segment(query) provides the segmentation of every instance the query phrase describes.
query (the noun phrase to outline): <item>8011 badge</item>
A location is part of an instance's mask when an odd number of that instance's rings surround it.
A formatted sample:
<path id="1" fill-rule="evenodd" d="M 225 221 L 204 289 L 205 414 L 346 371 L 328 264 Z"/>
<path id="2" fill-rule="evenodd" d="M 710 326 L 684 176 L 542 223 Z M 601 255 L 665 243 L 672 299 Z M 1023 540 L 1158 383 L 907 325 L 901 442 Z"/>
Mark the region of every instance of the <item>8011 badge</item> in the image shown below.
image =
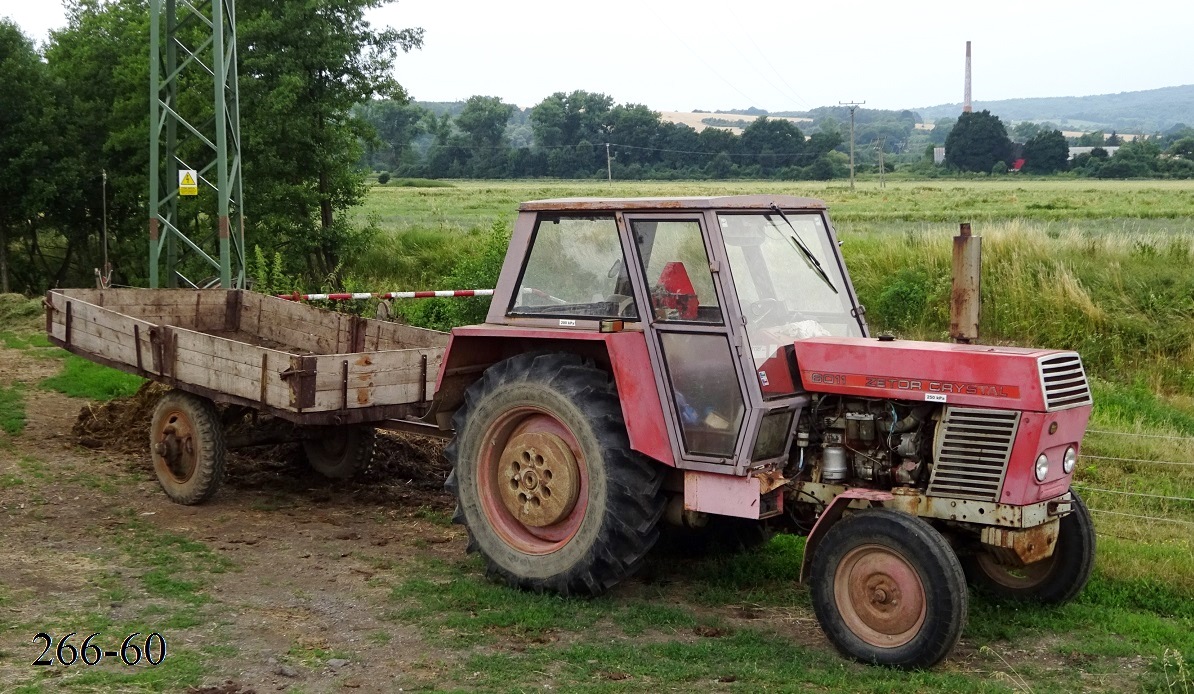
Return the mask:
<path id="1" fill-rule="evenodd" d="M 100 635 L 94 632 L 86 638 L 78 649 L 67 642 L 78 633 L 73 632 L 63 637 L 54 649 L 54 637 L 41 631 L 33 639 L 34 644 L 44 640 L 45 647 L 39 658 L 31 664 L 41 666 L 50 666 L 56 664 L 71 666 L 80 660 L 87 665 L 97 665 L 106 657 L 113 658 L 117 657 L 128 666 L 137 665 L 143 658 L 151 665 L 159 665 L 167 656 L 167 646 L 164 637 L 156 632 L 150 633 L 140 645 L 133 640 L 142 633 L 136 632 L 126 637 L 121 645 L 120 650 L 106 650 L 91 641 Z"/>

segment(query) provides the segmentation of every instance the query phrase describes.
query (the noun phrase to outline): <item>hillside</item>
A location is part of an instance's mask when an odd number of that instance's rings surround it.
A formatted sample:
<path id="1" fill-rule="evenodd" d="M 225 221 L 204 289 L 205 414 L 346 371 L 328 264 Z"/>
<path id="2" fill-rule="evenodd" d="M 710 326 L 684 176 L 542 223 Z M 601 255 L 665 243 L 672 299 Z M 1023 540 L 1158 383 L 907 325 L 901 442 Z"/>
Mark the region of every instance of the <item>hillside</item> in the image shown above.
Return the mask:
<path id="1" fill-rule="evenodd" d="M 1077 97 L 1026 98 L 988 101 L 980 100 L 974 102 L 974 111 L 988 109 L 1005 121 L 1050 121 L 1069 130 L 1117 130 L 1123 132 L 1164 132 L 1179 123 L 1194 124 L 1194 84 L 1148 90 Z M 954 118 L 961 110 L 960 102 L 913 109 L 928 123 L 945 117 Z"/>

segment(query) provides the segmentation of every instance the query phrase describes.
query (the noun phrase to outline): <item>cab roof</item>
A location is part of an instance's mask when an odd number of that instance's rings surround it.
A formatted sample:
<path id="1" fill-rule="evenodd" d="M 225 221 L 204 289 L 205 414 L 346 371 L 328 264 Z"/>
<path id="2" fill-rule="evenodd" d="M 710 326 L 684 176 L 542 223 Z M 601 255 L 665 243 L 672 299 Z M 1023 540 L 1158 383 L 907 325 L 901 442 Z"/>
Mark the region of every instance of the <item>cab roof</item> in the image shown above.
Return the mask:
<path id="1" fill-rule="evenodd" d="M 564 198 L 523 202 L 519 207 L 519 211 L 652 211 L 724 209 L 729 210 L 768 210 L 772 204 L 786 210 L 810 209 L 817 210 L 827 209 L 825 203 L 819 199 L 781 195 L 739 195 L 735 196 L 612 198 Z"/>

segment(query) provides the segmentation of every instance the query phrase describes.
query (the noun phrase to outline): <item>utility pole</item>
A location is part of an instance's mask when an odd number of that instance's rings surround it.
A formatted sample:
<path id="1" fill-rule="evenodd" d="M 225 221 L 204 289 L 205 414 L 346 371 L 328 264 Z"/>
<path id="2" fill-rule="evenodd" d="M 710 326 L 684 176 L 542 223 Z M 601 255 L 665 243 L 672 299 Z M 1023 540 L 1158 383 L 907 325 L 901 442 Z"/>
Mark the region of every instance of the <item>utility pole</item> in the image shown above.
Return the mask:
<path id="1" fill-rule="evenodd" d="M 612 185 L 612 165 L 610 149 L 610 143 L 606 142 L 605 145 L 607 160 L 607 180 L 610 185 Z"/>
<path id="2" fill-rule="evenodd" d="M 855 187 L 855 158 L 854 154 L 855 144 L 855 112 L 857 107 L 866 103 L 865 100 L 862 102 L 843 102 L 839 101 L 839 105 L 843 105 L 848 107 L 850 115 L 850 186 L 852 192 Z"/>
<path id="3" fill-rule="evenodd" d="M 879 188 L 885 188 L 885 163 L 884 165 L 885 136 L 880 140 L 878 156 L 879 164 Z"/>

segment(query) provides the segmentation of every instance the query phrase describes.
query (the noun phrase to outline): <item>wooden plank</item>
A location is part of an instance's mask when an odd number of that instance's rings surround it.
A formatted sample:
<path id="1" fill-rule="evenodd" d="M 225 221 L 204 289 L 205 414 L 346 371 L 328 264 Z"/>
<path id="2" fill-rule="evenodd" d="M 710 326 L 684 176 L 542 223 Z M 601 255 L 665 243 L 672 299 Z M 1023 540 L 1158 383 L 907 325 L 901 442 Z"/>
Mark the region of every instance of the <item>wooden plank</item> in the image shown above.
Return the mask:
<path id="1" fill-rule="evenodd" d="M 415 349 L 344 355 L 328 355 L 317 357 L 317 368 L 316 391 L 338 389 L 342 383 L 340 365 L 346 358 L 349 362 L 349 384 L 372 385 L 376 386 L 411 383 L 418 383 L 422 370 L 422 357 L 427 356 L 427 380 L 434 381 L 443 357 L 443 349 Z"/>
<path id="2" fill-rule="evenodd" d="M 95 354 L 110 360 L 132 366 L 136 366 L 136 354 L 134 346 L 127 345 L 77 329 L 73 329 L 71 335 L 70 346 L 82 354 Z M 65 326 L 55 325 L 53 337 L 65 342 Z"/>
<path id="3" fill-rule="evenodd" d="M 79 300 L 99 306 L 135 315 L 141 312 L 151 312 L 158 309 L 173 309 L 188 308 L 193 312 L 196 294 L 204 294 L 204 306 L 210 301 L 218 303 L 225 301 L 226 290 L 158 289 L 122 288 L 105 290 L 87 289 L 73 289 L 59 290 L 62 295 L 73 300 Z"/>
<path id="4" fill-rule="evenodd" d="M 242 378 L 230 372 L 223 372 L 213 369 L 208 366 L 198 366 L 185 361 L 176 361 L 174 368 L 174 377 L 180 382 L 195 385 L 252 401 L 257 403 L 260 393 L 260 385 L 256 378 L 252 379 Z M 274 407 L 290 408 L 281 402 L 274 402 L 270 400 Z"/>
<path id="5" fill-rule="evenodd" d="M 291 355 L 285 352 L 270 349 L 194 331 L 179 329 L 175 333 L 180 352 L 188 352 L 219 357 L 231 361 L 259 368 L 262 353 L 269 353 L 271 362 L 283 367 L 289 364 Z"/>
<path id="6" fill-rule="evenodd" d="M 340 337 L 339 328 L 339 319 L 333 314 L 328 317 L 313 315 L 308 307 L 296 306 L 291 302 L 276 300 L 263 304 L 259 323 L 253 333 L 263 338 L 303 349 L 307 351 L 328 354 L 336 352 Z"/>
<path id="7" fill-rule="evenodd" d="M 424 347 L 428 348 L 441 347 L 446 347 L 448 339 L 447 333 L 419 328 L 403 324 L 380 321 L 370 321 L 380 324 L 383 328 L 382 344 L 374 349 L 398 349 L 414 347 Z"/>
<path id="8" fill-rule="evenodd" d="M 383 386 L 370 388 L 362 387 L 348 389 L 349 409 L 388 405 L 418 403 L 421 390 L 417 384 Z M 340 409 L 341 395 L 340 390 L 316 392 L 315 403 L 312 407 L 305 408 L 305 411 L 334 411 Z"/>
<path id="9" fill-rule="evenodd" d="M 76 318 L 75 310 L 78 306 L 81 314 L 95 316 L 93 312 L 104 310 L 98 307 L 72 301 L 72 309 L 71 344 L 84 352 L 94 351 L 100 356 L 132 366 L 138 366 L 137 343 L 139 337 L 140 343 L 142 367 L 148 371 L 155 372 L 150 363 L 152 347 L 147 328 L 137 336 L 120 332 L 82 318 Z M 66 343 L 65 317 L 58 318 L 59 314 L 55 312 L 56 320 L 51 326 L 51 336 Z M 80 342 L 84 335 L 93 338 Z"/>
<path id="10" fill-rule="evenodd" d="M 140 331 L 144 332 L 151 328 L 154 324 L 102 307 L 78 300 L 71 300 L 72 306 L 72 327 L 77 328 L 85 323 L 95 325 L 111 331 L 127 335 L 131 338 L 134 334 L 134 325 L 140 325 Z M 65 301 L 62 306 L 55 306 L 54 323 L 65 322 Z"/>
<path id="11" fill-rule="evenodd" d="M 208 355 L 199 354 L 180 349 L 177 355 L 177 364 L 180 369 L 194 367 L 201 372 L 216 373 L 221 375 L 216 379 L 205 375 L 203 381 L 185 380 L 189 383 L 215 389 L 215 380 L 222 380 L 224 376 L 236 378 L 246 383 L 244 392 L 253 394 L 240 396 L 261 401 L 261 393 L 266 393 L 266 402 L 278 406 L 289 406 L 291 395 L 291 389 L 281 378 L 279 372 L 271 371 L 266 372 L 264 388 L 261 380 L 262 372 L 259 364 L 255 367 L 238 362 Z M 184 380 L 180 375 L 178 380 Z"/>

